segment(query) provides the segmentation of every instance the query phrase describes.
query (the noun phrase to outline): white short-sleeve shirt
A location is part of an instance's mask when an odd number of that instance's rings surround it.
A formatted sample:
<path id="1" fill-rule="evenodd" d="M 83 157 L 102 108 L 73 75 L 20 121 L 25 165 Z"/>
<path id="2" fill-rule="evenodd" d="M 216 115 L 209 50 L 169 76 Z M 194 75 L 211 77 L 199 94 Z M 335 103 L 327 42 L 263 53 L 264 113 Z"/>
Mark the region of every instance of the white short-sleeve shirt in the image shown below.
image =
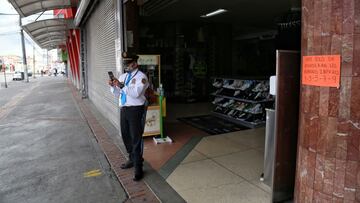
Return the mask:
<path id="1" fill-rule="evenodd" d="M 129 76 L 130 78 L 130 82 L 121 89 L 118 87 L 110 87 L 110 91 L 119 99 L 119 105 L 120 107 L 125 106 L 139 106 L 144 105 L 146 100 L 145 93 L 145 92 L 149 85 L 147 76 L 141 71 L 137 69 L 136 69 L 131 72 L 132 73 L 127 73 L 121 74 L 118 78 L 119 81 L 124 83 L 125 85 L 125 80 L 127 80 Z M 123 106 L 121 103 L 121 94 L 125 94 L 126 96 L 126 102 Z"/>

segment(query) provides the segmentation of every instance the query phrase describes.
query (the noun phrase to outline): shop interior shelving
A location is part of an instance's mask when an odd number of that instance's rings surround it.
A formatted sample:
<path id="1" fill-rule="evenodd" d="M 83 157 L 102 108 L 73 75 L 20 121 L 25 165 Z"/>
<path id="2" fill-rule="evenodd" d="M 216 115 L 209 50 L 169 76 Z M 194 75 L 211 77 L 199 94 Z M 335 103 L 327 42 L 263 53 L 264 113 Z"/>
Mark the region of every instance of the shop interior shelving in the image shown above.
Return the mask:
<path id="1" fill-rule="evenodd" d="M 214 97 L 213 103 L 214 105 L 213 115 L 217 116 L 230 121 L 250 128 L 254 128 L 264 126 L 266 118 L 265 108 L 272 107 L 274 104 L 274 98 L 269 93 L 269 80 L 263 79 L 248 79 L 220 78 L 213 78 L 213 87 L 215 87 L 215 92 L 210 95 Z"/>

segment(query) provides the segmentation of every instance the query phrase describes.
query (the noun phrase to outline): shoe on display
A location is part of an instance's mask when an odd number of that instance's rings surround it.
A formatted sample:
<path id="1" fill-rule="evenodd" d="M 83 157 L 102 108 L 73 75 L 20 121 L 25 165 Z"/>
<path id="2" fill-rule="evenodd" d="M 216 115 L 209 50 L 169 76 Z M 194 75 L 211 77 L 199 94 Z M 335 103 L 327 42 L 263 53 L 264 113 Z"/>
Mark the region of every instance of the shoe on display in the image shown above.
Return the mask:
<path id="1" fill-rule="evenodd" d="M 234 119 L 235 118 L 238 116 L 239 112 L 240 111 L 235 110 L 233 114 L 231 115 Z"/>
<path id="2" fill-rule="evenodd" d="M 225 100 L 225 99 L 220 97 L 216 97 L 212 103 L 214 104 L 218 104 Z"/>
<path id="3" fill-rule="evenodd" d="M 266 81 L 265 84 L 264 90 L 262 91 L 269 91 L 270 87 L 270 81 Z"/>
<path id="4" fill-rule="evenodd" d="M 259 82 L 252 91 L 256 92 L 260 92 L 267 91 L 269 88 L 269 83 L 266 81 L 261 81 L 263 82 Z"/>
<path id="5" fill-rule="evenodd" d="M 241 91 L 239 95 L 237 95 L 237 98 L 244 99 L 246 99 L 248 94 L 247 92 Z"/>
<path id="6" fill-rule="evenodd" d="M 231 109 L 225 108 L 223 112 L 223 114 L 228 114 L 229 112 L 230 110 L 231 112 Z"/>
<path id="7" fill-rule="evenodd" d="M 238 88 L 239 84 L 239 80 L 233 80 L 231 84 L 229 84 L 228 88 L 230 89 L 234 89 Z"/>
<path id="8" fill-rule="evenodd" d="M 240 88 L 240 90 L 244 91 L 250 87 L 251 85 L 250 81 L 247 80 L 247 82 L 246 80 Z"/>
<path id="9" fill-rule="evenodd" d="M 233 89 L 232 86 L 232 85 L 234 82 L 234 80 L 225 80 L 223 86 L 224 88 Z"/>
<path id="10" fill-rule="evenodd" d="M 253 92 L 257 92 L 261 91 L 262 87 L 262 83 L 261 82 L 257 84 L 252 90 Z"/>
<path id="11" fill-rule="evenodd" d="M 261 104 L 255 104 L 257 105 L 252 105 L 250 109 L 249 107 L 246 111 L 253 114 L 258 114 L 263 112 L 262 108 L 263 109 Z"/>
<path id="12" fill-rule="evenodd" d="M 257 92 L 256 96 L 252 99 L 255 100 L 257 100 L 258 101 L 263 99 L 262 94 L 263 96 L 263 92 Z"/>
<path id="13" fill-rule="evenodd" d="M 227 88 L 229 84 L 229 80 L 224 80 L 222 87 Z"/>
<path id="14" fill-rule="evenodd" d="M 243 112 L 244 113 L 239 114 L 238 118 L 240 119 L 244 119 L 248 114 Z"/>
<path id="15" fill-rule="evenodd" d="M 273 96 L 268 93 L 270 92 L 263 92 L 262 96 L 263 100 L 270 100 L 272 97 Z"/>
<path id="16" fill-rule="evenodd" d="M 223 91 L 222 87 L 221 89 L 216 90 L 213 94 L 217 95 L 221 93 Z"/>
<path id="17" fill-rule="evenodd" d="M 234 97 L 238 96 L 241 92 L 240 90 L 236 90 L 234 93 Z"/>
<path id="18" fill-rule="evenodd" d="M 236 101 L 232 100 L 230 100 L 222 105 L 224 106 L 222 107 L 228 107 L 234 103 Z"/>
<path id="19" fill-rule="evenodd" d="M 252 86 L 254 82 L 251 80 L 245 80 L 244 84 L 240 87 L 240 90 L 244 91 L 248 89 Z"/>
<path id="20" fill-rule="evenodd" d="M 250 112 L 250 109 L 252 109 L 254 105 L 255 104 L 247 104 L 243 109 L 244 112 Z"/>
<path id="21" fill-rule="evenodd" d="M 235 89 L 239 89 L 243 84 L 243 81 L 241 80 L 235 80 L 232 86 L 234 90 Z"/>
<path id="22" fill-rule="evenodd" d="M 241 104 L 238 109 L 238 110 L 243 111 L 244 111 L 244 109 L 249 105 L 245 103 L 241 103 Z"/>
<path id="23" fill-rule="evenodd" d="M 224 112 L 223 111 L 223 108 L 219 106 L 217 106 L 214 111 L 220 113 Z"/>
<path id="24" fill-rule="evenodd" d="M 237 110 L 239 108 L 240 104 L 240 102 L 235 102 L 232 107 L 232 108 Z"/>
<path id="25" fill-rule="evenodd" d="M 245 97 L 245 99 L 250 100 L 254 100 L 254 99 L 258 93 L 256 92 L 249 92 Z M 260 94 L 262 93 L 260 92 L 259 92 Z"/>
<path id="26" fill-rule="evenodd" d="M 233 116 L 233 115 L 235 112 L 235 110 L 232 110 L 228 112 L 227 115 L 232 116 Z"/>
<path id="27" fill-rule="evenodd" d="M 223 86 L 221 85 L 223 85 L 221 80 L 215 80 L 213 84 L 214 87 L 219 88 Z"/>

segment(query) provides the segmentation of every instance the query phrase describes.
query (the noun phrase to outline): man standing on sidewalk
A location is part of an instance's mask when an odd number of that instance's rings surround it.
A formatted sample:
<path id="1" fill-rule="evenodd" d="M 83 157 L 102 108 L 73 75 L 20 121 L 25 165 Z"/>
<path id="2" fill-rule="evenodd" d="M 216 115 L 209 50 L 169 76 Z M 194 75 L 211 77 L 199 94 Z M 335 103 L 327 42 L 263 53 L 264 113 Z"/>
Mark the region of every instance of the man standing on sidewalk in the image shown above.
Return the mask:
<path id="1" fill-rule="evenodd" d="M 122 58 L 126 73 L 122 74 L 117 78 L 113 77 L 109 82 L 111 92 L 117 97 L 119 98 L 119 105 L 121 109 L 120 114 L 120 119 L 121 135 L 129 157 L 128 161 L 121 166 L 122 169 L 127 169 L 135 166 L 134 177 L 133 181 L 140 181 L 143 177 L 143 139 L 142 135 L 144 130 L 144 123 L 143 121 L 146 101 L 145 90 L 149 87 L 147 76 L 138 69 L 137 61 L 139 57 L 136 55 L 127 55 L 127 53 L 123 53 Z"/>

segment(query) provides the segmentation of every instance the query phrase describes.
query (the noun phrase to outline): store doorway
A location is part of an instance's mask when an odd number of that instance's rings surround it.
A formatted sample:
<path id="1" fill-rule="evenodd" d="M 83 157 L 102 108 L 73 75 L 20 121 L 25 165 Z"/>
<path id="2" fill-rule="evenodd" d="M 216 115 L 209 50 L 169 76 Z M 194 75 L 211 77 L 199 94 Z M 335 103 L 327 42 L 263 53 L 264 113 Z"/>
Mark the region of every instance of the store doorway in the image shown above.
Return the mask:
<path id="1" fill-rule="evenodd" d="M 267 92 L 269 88 L 269 77 L 276 74 L 276 50 L 300 50 L 300 21 L 299 2 L 291 1 L 281 1 L 262 6 L 249 2 L 239 3 L 233 0 L 221 2 L 197 1 L 189 1 L 184 0 L 168 5 L 163 8 L 150 1 L 142 6 L 140 10 L 142 14 L 138 31 L 139 51 L 145 54 L 160 54 L 162 59 L 162 75 L 167 101 L 167 122 L 177 122 L 179 118 L 183 120 L 188 119 L 188 123 L 202 119 L 204 115 L 213 115 L 222 120 L 228 120 L 248 128 L 264 126 L 266 117 L 265 109 L 274 105 L 273 99 Z M 208 17 L 203 16 L 220 8 L 226 8 L 228 12 Z"/>
<path id="2" fill-rule="evenodd" d="M 277 75 L 277 50 L 285 50 L 300 51 L 301 27 L 300 0 L 284 0 L 273 2 L 265 2 L 260 0 L 240 2 L 233 0 L 218 1 L 192 0 L 181 0 L 177 1 L 148 1 L 140 6 L 137 11 L 141 15 L 137 18 L 135 27 L 132 21 L 126 28 L 128 49 L 143 54 L 161 54 L 161 76 L 167 102 L 164 129 L 168 136 L 186 136 L 192 133 L 204 136 L 215 135 L 229 138 L 229 148 L 232 141 L 237 140 L 242 131 L 252 135 L 244 135 L 248 143 L 263 142 L 262 156 L 264 155 L 265 141 L 266 110 L 275 108 L 288 109 L 283 106 L 276 106 L 276 96 L 270 94 L 270 76 Z M 296 135 L 290 139 L 291 145 L 290 156 L 283 159 L 292 166 L 291 170 L 295 170 L 296 157 Z M 268 187 L 279 188 L 280 196 L 272 196 L 274 202 L 283 200 L 284 185 L 272 185 Z M 300 61 L 292 60 L 291 64 L 295 67 L 294 76 L 299 82 Z M 279 152 L 286 152 L 288 148 L 279 146 L 273 150 Z M 290 195 L 294 185 L 286 185 L 286 193 Z M 297 123 L 298 117 L 295 113 L 287 116 Z M 287 136 L 293 136 L 298 127 L 292 126 L 292 132 Z M 296 100 L 299 93 L 295 91 L 298 86 L 292 86 Z M 251 182 L 255 181 L 253 176 L 243 178 Z M 260 179 L 261 171 L 256 168 L 257 179 Z M 290 103 L 291 108 L 298 109 L 298 104 Z M 295 173 L 292 174 L 289 182 L 293 182 Z M 250 146 L 255 152 L 259 147 Z M 271 190 L 271 195 L 279 192 Z M 129 16 L 134 22 L 134 15 Z M 230 139 L 230 134 L 236 136 Z M 229 170 L 236 171 L 229 166 Z M 292 199 L 289 195 L 285 199 Z M 282 60 L 287 56 L 283 55 Z"/>

